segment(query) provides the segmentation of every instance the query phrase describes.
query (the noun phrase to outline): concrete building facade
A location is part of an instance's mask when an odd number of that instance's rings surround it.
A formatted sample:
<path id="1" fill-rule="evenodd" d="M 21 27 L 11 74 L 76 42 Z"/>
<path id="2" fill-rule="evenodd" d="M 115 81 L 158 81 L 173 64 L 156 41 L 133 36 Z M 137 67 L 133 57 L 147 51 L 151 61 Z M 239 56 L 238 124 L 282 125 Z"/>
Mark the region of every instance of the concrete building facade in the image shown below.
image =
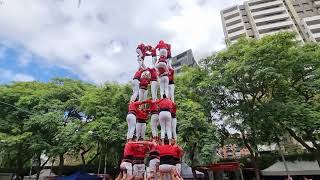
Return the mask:
<path id="1" fill-rule="evenodd" d="M 171 66 L 174 68 L 176 73 L 178 73 L 180 72 L 182 67 L 185 66 L 193 67 L 198 66 L 197 62 L 195 60 L 191 49 L 188 50 L 175 56 L 171 58 L 170 63 L 171 61 Z"/>
<path id="2" fill-rule="evenodd" d="M 320 42 L 320 0 L 248 0 L 250 1 L 245 1 L 243 5 L 238 5 L 227 8 L 221 11 L 222 24 L 225 36 L 225 40 L 227 44 L 233 43 L 239 38 L 243 36 L 259 39 L 266 35 L 268 35 L 283 31 L 291 31 L 297 33 L 297 41 L 307 42 L 311 41 L 316 42 Z"/>

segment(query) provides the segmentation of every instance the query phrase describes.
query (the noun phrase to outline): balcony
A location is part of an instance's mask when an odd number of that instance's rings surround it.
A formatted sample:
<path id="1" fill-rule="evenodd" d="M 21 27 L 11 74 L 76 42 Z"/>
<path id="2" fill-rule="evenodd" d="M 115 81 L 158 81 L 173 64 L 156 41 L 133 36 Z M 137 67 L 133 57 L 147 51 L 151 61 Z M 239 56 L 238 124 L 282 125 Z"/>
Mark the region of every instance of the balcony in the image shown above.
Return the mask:
<path id="1" fill-rule="evenodd" d="M 224 15 L 222 16 L 227 17 L 240 12 L 238 9 L 239 8 L 235 9 L 232 11 L 225 13 L 222 14 Z"/>
<path id="2" fill-rule="evenodd" d="M 237 29 L 240 30 L 242 28 L 244 28 L 244 24 L 241 22 L 239 23 L 231 26 L 227 26 L 226 28 L 228 32 L 228 33 L 232 33 L 232 31 L 235 32 L 233 31 L 237 31 Z"/>
<path id="3" fill-rule="evenodd" d="M 269 23 L 273 21 L 288 19 L 289 17 L 289 15 L 287 14 L 277 14 L 279 15 L 270 16 L 262 18 L 255 20 L 256 25 L 257 24 L 265 22 L 265 23 Z"/>
<path id="4" fill-rule="evenodd" d="M 293 25 L 293 23 L 290 19 L 290 21 L 285 21 L 274 23 L 266 24 L 268 25 L 258 26 L 257 28 L 259 32 L 260 34 L 261 32 L 259 31 L 268 31 L 270 28 L 270 30 L 275 28 L 279 28 L 279 29 L 284 27 L 288 27 Z"/>
<path id="5" fill-rule="evenodd" d="M 264 10 L 256 12 L 254 12 L 253 11 L 252 16 L 256 19 L 260 18 L 266 15 L 275 14 L 279 13 L 280 12 L 286 12 L 286 11 L 285 7 L 276 7 L 276 8 Z"/>
<path id="6" fill-rule="evenodd" d="M 319 32 L 320 28 L 320 24 L 314 24 L 316 25 L 312 25 L 308 26 L 311 31 L 318 30 Z"/>
<path id="7" fill-rule="evenodd" d="M 241 20 L 241 16 L 239 15 L 237 16 L 227 20 L 225 20 L 225 24 L 231 23 L 235 21 Z"/>
<path id="8" fill-rule="evenodd" d="M 283 5 L 283 2 L 278 0 L 277 1 L 273 1 L 269 2 L 256 5 L 250 6 L 251 11 L 254 12 L 254 11 L 257 12 L 257 11 L 272 7 L 276 6 L 280 6 Z"/>

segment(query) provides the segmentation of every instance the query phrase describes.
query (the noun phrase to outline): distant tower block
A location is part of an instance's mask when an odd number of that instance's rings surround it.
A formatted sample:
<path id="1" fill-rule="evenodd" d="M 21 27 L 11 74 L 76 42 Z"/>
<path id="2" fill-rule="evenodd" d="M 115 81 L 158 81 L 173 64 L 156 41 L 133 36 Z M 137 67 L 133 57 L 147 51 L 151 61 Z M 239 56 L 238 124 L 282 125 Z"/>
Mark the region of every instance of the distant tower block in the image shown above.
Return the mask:
<path id="1" fill-rule="evenodd" d="M 171 65 L 174 70 L 175 68 L 175 73 L 177 73 L 178 74 L 181 70 L 182 66 L 185 66 L 194 67 L 198 66 L 197 62 L 195 60 L 191 49 L 190 49 L 186 51 L 173 57 L 172 57 L 171 61 Z"/>

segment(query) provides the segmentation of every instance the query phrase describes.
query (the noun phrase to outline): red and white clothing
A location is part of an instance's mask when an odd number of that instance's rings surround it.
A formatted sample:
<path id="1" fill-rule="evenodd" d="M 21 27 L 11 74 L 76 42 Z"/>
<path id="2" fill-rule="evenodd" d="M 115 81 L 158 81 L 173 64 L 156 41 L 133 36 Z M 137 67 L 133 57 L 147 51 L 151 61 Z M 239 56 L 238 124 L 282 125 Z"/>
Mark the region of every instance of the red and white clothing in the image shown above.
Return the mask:
<path id="1" fill-rule="evenodd" d="M 177 135 L 176 131 L 177 132 L 176 130 L 177 126 L 176 111 L 176 103 L 173 103 L 172 106 L 171 111 L 170 109 L 172 120 L 172 135 L 175 140 L 177 140 Z"/>
<path id="2" fill-rule="evenodd" d="M 170 110 L 172 109 L 173 103 L 170 99 L 166 98 L 160 100 L 158 100 L 158 104 L 160 113 L 159 114 L 159 118 L 161 129 L 161 139 L 164 139 L 166 134 L 167 134 L 168 139 L 171 140 L 172 138 L 172 119 Z"/>
<path id="3" fill-rule="evenodd" d="M 158 73 L 156 69 L 154 68 L 148 68 L 149 71 L 151 75 L 151 91 L 152 99 L 155 100 L 157 99 L 157 95 L 158 81 Z"/>
<path id="4" fill-rule="evenodd" d="M 170 145 L 158 145 L 157 148 L 159 152 L 160 158 L 160 164 L 159 169 L 161 173 L 170 173 L 175 166 L 175 162 L 174 157 L 176 149 L 174 146 Z"/>
<path id="5" fill-rule="evenodd" d="M 132 83 L 132 87 L 133 93 L 130 99 L 132 103 L 134 101 L 135 101 L 138 96 L 139 92 L 139 88 L 140 80 L 143 70 L 141 69 L 139 69 L 139 70 L 135 72 Z"/>
<path id="6" fill-rule="evenodd" d="M 136 128 L 136 117 L 137 111 L 140 105 L 144 103 L 138 101 L 136 102 L 131 102 L 128 107 L 128 113 L 126 119 L 128 124 L 127 139 L 132 139 L 134 134 L 134 132 Z"/>
<path id="7" fill-rule="evenodd" d="M 148 112 L 147 112 L 143 110 L 138 109 L 137 112 L 136 116 L 137 120 L 136 127 L 136 133 L 137 139 L 141 139 L 140 138 L 144 139 L 145 137 L 146 126 L 146 122 L 148 119 Z"/>
<path id="8" fill-rule="evenodd" d="M 149 173 L 151 172 L 155 173 L 157 168 L 156 169 L 158 163 L 159 164 L 160 162 L 160 155 L 158 150 L 156 146 L 153 146 L 150 151 L 149 154 L 150 159 L 149 164 Z"/>
<path id="9" fill-rule="evenodd" d="M 176 169 L 179 175 L 181 175 L 181 159 L 183 155 L 183 150 L 180 146 L 176 144 L 175 146 L 174 144 L 175 150 L 176 148 L 175 153 L 173 157 L 175 161 L 176 165 L 175 163 Z"/>
<path id="10" fill-rule="evenodd" d="M 149 110 L 151 114 L 151 128 L 152 136 L 153 138 L 158 137 L 158 129 L 157 129 L 159 121 L 159 109 L 158 105 L 156 101 L 149 101 Z"/>
<path id="11" fill-rule="evenodd" d="M 150 80 L 147 78 L 143 77 L 140 79 L 139 90 L 139 101 L 143 101 L 147 99 L 148 91 L 148 87 L 150 83 Z"/>
<path id="12" fill-rule="evenodd" d="M 169 84 L 168 87 L 169 93 L 168 97 L 174 102 L 174 92 L 175 88 L 174 81 L 174 69 L 170 67 L 168 70 L 169 70 L 169 74 L 168 76 L 169 80 Z"/>
<path id="13" fill-rule="evenodd" d="M 147 54 L 146 53 L 146 47 L 142 42 L 136 49 L 136 51 L 138 55 L 138 59 L 137 59 L 139 66 L 139 68 L 146 68 L 144 63 L 144 59 Z"/>
<path id="14" fill-rule="evenodd" d="M 132 163 L 133 157 L 132 144 L 128 143 L 126 143 L 124 148 L 123 159 L 120 165 L 120 169 L 125 170 L 126 170 L 128 175 L 132 176 L 133 172 L 132 174 Z"/>
<path id="15" fill-rule="evenodd" d="M 145 170 L 144 157 L 145 159 L 146 153 L 150 150 L 150 146 L 148 145 L 142 144 L 138 144 L 134 143 L 132 147 L 133 151 L 133 175 L 136 176 L 140 177 L 140 178 L 144 176 Z"/>

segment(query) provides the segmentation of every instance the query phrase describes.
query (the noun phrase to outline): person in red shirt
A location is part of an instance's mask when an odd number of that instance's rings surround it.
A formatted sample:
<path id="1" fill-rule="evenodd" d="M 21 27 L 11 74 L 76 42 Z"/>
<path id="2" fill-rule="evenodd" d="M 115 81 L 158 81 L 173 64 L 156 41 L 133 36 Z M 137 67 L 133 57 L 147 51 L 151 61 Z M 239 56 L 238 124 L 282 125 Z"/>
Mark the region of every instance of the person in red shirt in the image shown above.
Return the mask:
<path id="1" fill-rule="evenodd" d="M 137 109 L 136 114 L 136 121 L 137 119 L 136 128 L 136 135 L 138 140 L 143 140 L 145 137 L 146 127 L 146 123 L 148 119 L 149 111 L 145 109 L 139 110 L 141 109 Z"/>
<path id="2" fill-rule="evenodd" d="M 159 167 L 160 159 L 159 152 L 156 145 L 152 145 L 151 150 L 149 152 L 149 166 L 147 168 L 147 175 L 148 179 L 155 179 L 156 175 L 157 175 L 158 167 Z"/>
<path id="3" fill-rule="evenodd" d="M 159 153 L 160 159 L 160 164 L 159 168 L 160 174 L 160 178 L 162 179 L 168 175 L 171 176 L 171 179 L 175 179 L 174 175 L 175 167 L 175 162 L 174 157 L 176 153 L 176 148 L 169 143 L 169 139 L 165 138 L 167 139 L 164 139 L 164 143 L 162 145 L 158 145 L 157 148 Z"/>
<path id="4" fill-rule="evenodd" d="M 150 72 L 146 70 L 146 71 L 143 72 L 140 80 L 139 89 L 139 101 L 143 101 L 147 99 L 148 91 L 148 87 L 150 83 Z"/>
<path id="5" fill-rule="evenodd" d="M 173 146 L 175 149 L 173 157 L 175 162 L 176 170 L 176 171 L 180 177 L 181 175 L 181 159 L 183 156 L 183 149 L 177 144 L 173 145 Z"/>
<path id="6" fill-rule="evenodd" d="M 123 158 L 121 163 L 120 166 L 121 171 L 123 179 L 124 178 L 131 177 L 133 175 L 132 170 L 133 153 L 132 144 L 130 143 L 126 143 L 124 149 Z"/>
<path id="7" fill-rule="evenodd" d="M 133 137 L 135 129 L 136 129 L 136 118 L 137 112 L 139 108 L 139 106 L 146 103 L 147 102 L 142 102 L 136 101 L 134 102 L 130 102 L 128 108 L 128 113 L 126 119 L 128 124 L 127 139 L 129 141 L 131 141 Z"/>
<path id="8" fill-rule="evenodd" d="M 157 96 L 158 80 L 158 73 L 156 69 L 154 68 L 148 68 L 149 73 L 150 71 L 151 79 L 151 92 L 152 98 L 153 100 L 157 100 Z"/>
<path id="9" fill-rule="evenodd" d="M 169 74 L 168 79 L 169 77 L 169 87 L 168 85 L 169 92 L 169 96 L 168 96 L 174 103 L 174 91 L 175 87 L 174 82 L 174 70 L 171 66 L 171 64 L 169 68 L 168 67 Z"/>
<path id="10" fill-rule="evenodd" d="M 171 144 L 172 136 L 172 119 L 170 111 L 171 110 L 173 106 L 173 102 L 170 99 L 169 100 L 165 94 L 163 95 L 163 99 L 157 101 L 159 108 L 159 118 L 161 129 L 161 139 L 163 143 L 166 134 Z"/>
<path id="11" fill-rule="evenodd" d="M 144 59 L 147 54 L 146 53 L 147 48 L 146 47 L 142 42 L 141 45 L 140 43 L 136 49 L 136 51 L 138 55 L 137 54 L 138 59 L 137 59 L 139 66 L 139 68 L 145 69 L 146 67 L 144 63 Z"/>
<path id="12" fill-rule="evenodd" d="M 176 111 L 176 103 L 173 102 L 172 104 L 172 108 L 170 109 L 172 120 L 172 135 L 174 140 L 177 141 L 177 132 L 176 130 L 177 126 Z"/>
<path id="13" fill-rule="evenodd" d="M 168 71 L 168 61 L 167 63 L 168 58 L 171 58 L 171 46 L 168 44 L 164 43 L 164 42 L 162 39 L 155 48 L 159 50 L 159 55 L 160 57 L 156 64 L 156 67 L 159 73 L 160 87 L 160 95 L 162 98 L 163 94 L 166 94 L 166 96 L 169 96 L 169 92 L 168 88 L 169 84 Z"/>
<path id="14" fill-rule="evenodd" d="M 145 167 L 144 160 L 146 156 L 146 155 L 150 150 L 151 149 L 151 145 L 147 144 L 144 144 L 143 141 L 139 141 L 142 143 L 136 142 L 129 142 L 133 144 L 132 146 L 133 152 L 133 175 L 134 177 L 139 179 L 143 179 L 145 171 Z"/>
<path id="15" fill-rule="evenodd" d="M 139 89 L 140 81 L 142 73 L 144 70 L 141 68 L 139 68 L 135 73 L 134 77 L 133 78 L 132 85 L 133 93 L 130 99 L 131 102 L 135 101 L 137 98 L 139 93 Z"/>
<path id="16" fill-rule="evenodd" d="M 152 138 L 153 140 L 157 140 L 158 138 L 158 129 L 157 129 L 159 121 L 159 112 L 158 101 L 154 101 L 150 99 L 146 101 L 149 105 L 149 109 L 148 110 L 151 114 L 151 128 Z"/>

